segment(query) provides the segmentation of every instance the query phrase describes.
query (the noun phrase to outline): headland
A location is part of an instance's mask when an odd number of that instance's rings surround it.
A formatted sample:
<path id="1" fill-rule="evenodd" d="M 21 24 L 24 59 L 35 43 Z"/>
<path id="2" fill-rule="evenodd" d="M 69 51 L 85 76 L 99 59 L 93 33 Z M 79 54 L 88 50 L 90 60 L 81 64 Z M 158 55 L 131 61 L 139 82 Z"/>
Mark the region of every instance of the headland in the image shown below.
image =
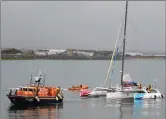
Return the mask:
<path id="1" fill-rule="evenodd" d="M 1 60 L 35 60 L 39 59 L 44 60 L 44 59 L 51 60 L 110 60 L 112 56 L 113 52 L 114 51 L 110 51 L 104 50 L 106 51 L 87 50 L 71 49 L 50 49 L 40 49 L 36 50 L 28 49 L 24 50 L 13 48 L 9 48 L 1 50 Z M 127 53 L 125 53 L 125 59 L 155 59 L 157 58 L 162 59 L 166 59 L 166 55 L 156 54 L 148 54 L 133 52 Z M 122 58 L 122 53 L 120 52 L 116 54 L 116 60 L 121 60 Z"/>

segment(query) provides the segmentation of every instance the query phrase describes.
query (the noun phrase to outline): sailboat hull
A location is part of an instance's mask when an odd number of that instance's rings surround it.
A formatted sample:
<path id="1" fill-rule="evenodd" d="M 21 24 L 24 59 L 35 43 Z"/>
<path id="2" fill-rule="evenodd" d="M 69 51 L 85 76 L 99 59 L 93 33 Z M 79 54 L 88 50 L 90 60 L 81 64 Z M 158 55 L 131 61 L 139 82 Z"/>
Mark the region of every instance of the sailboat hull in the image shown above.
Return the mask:
<path id="1" fill-rule="evenodd" d="M 106 93 L 102 94 L 91 94 L 79 96 L 82 98 L 93 98 L 106 97 Z"/>
<path id="2" fill-rule="evenodd" d="M 106 94 L 106 98 L 109 99 L 133 99 L 134 101 L 134 94 L 129 93 L 125 92 L 118 91 L 116 92 L 110 92 Z"/>
<path id="3" fill-rule="evenodd" d="M 165 97 L 160 93 L 145 93 L 139 94 L 141 93 L 135 93 L 134 97 L 135 101 L 136 99 L 139 100 L 150 99 L 163 98 Z"/>
<path id="4" fill-rule="evenodd" d="M 106 97 L 106 94 L 109 92 L 111 92 L 115 89 L 113 88 L 107 88 L 101 87 L 97 87 L 93 89 L 93 91 L 84 90 L 80 91 L 80 97 L 85 98 L 95 98 L 102 97 Z"/>
<path id="5" fill-rule="evenodd" d="M 7 95 L 7 96 L 13 105 L 20 106 L 31 106 L 46 105 L 53 105 L 58 103 L 62 103 L 63 101 L 63 99 L 58 99 L 54 97 L 38 97 L 38 99 L 37 99 L 33 97 L 18 96 L 11 96 Z"/>

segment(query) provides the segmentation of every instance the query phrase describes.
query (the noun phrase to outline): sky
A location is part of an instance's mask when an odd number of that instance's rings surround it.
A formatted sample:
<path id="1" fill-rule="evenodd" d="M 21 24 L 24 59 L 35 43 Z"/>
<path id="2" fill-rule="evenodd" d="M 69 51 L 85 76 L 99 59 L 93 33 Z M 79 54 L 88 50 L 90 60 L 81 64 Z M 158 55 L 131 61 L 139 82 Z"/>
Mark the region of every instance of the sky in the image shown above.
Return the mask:
<path id="1" fill-rule="evenodd" d="M 125 1 L 2 1 L 1 6 L 1 47 L 4 48 L 8 47 L 23 48 L 41 48 L 60 49 L 73 48 L 82 49 L 105 50 L 113 50 L 117 37 L 119 28 L 121 23 L 124 18 L 125 8 Z M 129 51 L 152 52 L 165 52 L 165 1 L 129 1 L 128 6 L 127 34 L 126 39 L 126 50 Z"/>

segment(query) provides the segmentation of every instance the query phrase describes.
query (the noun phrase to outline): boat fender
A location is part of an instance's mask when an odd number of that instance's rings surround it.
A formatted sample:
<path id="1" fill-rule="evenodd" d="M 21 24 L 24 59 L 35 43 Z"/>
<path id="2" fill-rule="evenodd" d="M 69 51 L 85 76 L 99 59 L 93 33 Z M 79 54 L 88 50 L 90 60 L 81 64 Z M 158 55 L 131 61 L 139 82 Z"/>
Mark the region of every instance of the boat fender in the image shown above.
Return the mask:
<path id="1" fill-rule="evenodd" d="M 164 98 L 164 97 L 161 93 L 161 97 Z"/>
<path id="2" fill-rule="evenodd" d="M 35 96 L 36 101 L 39 102 L 40 102 L 40 98 L 39 100 L 38 96 Z"/>
<path id="3" fill-rule="evenodd" d="M 62 99 L 62 97 L 58 92 L 57 97 L 60 97 L 58 98 Z"/>
<path id="4" fill-rule="evenodd" d="M 154 97 L 155 100 L 157 98 L 155 94 Z"/>
<path id="5" fill-rule="evenodd" d="M 59 99 L 57 95 L 56 98 L 57 102 Z"/>
<path id="6" fill-rule="evenodd" d="M 61 91 L 60 94 L 62 97 L 63 99 L 64 97 L 62 92 Z"/>

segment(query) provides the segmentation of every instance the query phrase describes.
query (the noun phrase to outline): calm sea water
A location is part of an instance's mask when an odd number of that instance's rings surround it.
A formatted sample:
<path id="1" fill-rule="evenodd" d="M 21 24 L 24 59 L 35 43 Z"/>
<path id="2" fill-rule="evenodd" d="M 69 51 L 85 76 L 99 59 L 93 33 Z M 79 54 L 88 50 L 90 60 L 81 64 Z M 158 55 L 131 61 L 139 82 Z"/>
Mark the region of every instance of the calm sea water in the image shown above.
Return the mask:
<path id="1" fill-rule="evenodd" d="M 117 119 L 145 119 L 149 118 L 154 119 L 165 119 L 165 99 L 159 100 L 155 100 L 137 101 L 133 104 L 125 103 L 122 104 L 116 101 L 109 101 L 104 98 L 88 99 L 79 99 L 79 93 L 73 92 L 64 91 L 65 99 L 63 105 L 49 106 L 45 107 L 27 108 L 18 109 L 10 106 L 10 102 L 6 96 L 6 89 L 13 87 L 17 87 L 19 85 L 28 84 L 29 82 L 31 71 L 35 77 L 35 75 L 38 69 L 46 72 L 46 83 L 64 88 L 68 88 L 74 84 L 87 84 L 91 89 L 104 83 L 106 75 L 108 69 L 109 61 L 87 61 L 70 60 L 66 61 L 50 60 L 36 60 L 32 61 L 14 61 L 1 61 L 1 111 L 1 119 L 79 119 Z M 130 73 L 133 80 L 142 83 L 145 87 L 149 84 L 153 84 L 154 79 L 158 80 L 157 81 L 157 87 L 161 92 L 165 94 L 165 60 L 146 60 L 125 60 L 125 73 Z M 117 64 L 113 73 L 111 81 L 113 85 L 120 83 L 120 74 L 121 62 L 117 60 Z"/>

